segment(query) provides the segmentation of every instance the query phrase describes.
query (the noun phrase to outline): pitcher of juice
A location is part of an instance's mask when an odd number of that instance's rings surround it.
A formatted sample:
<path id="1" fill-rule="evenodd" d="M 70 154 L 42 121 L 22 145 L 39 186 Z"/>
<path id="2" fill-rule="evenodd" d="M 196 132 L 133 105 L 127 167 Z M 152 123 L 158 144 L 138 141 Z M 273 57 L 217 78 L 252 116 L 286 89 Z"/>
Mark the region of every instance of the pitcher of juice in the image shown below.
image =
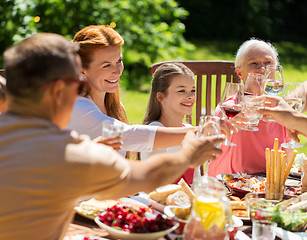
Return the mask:
<path id="1" fill-rule="evenodd" d="M 193 202 L 192 211 L 189 219 L 185 227 L 184 232 L 184 240 L 198 240 L 202 239 L 211 240 L 209 239 L 217 240 L 221 240 L 228 239 L 227 232 L 232 226 L 232 215 L 231 210 L 229 204 L 229 200 L 226 196 L 226 190 L 223 184 L 219 182 L 216 178 L 209 177 L 204 175 L 194 186 L 194 190 L 196 194 L 196 197 Z"/>

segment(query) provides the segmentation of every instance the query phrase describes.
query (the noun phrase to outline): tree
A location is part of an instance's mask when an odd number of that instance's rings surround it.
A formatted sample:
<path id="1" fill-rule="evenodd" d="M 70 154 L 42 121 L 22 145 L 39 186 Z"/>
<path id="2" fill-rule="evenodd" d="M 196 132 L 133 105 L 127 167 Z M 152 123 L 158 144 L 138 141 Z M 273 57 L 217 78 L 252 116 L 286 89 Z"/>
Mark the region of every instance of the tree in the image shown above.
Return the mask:
<path id="1" fill-rule="evenodd" d="M 185 27 L 180 20 L 187 16 L 188 12 L 179 6 L 175 0 L 157 0 L 153 1 L 149 0 L 93 0 L 89 1 L 81 0 L 33 0 L 29 1 L 23 0 L 4 0 L 5 4 L 0 13 L 3 17 L 0 21 L 2 29 L 0 29 L 1 53 L 9 46 L 28 36 L 38 32 L 49 32 L 58 33 L 71 39 L 76 32 L 88 25 L 116 23 L 115 30 L 119 32 L 123 37 L 125 41 L 124 49 L 124 62 L 126 67 L 127 87 L 134 88 L 140 86 L 140 80 L 145 74 L 148 75 L 148 66 L 159 59 L 174 57 L 188 49 L 192 49 L 194 46 L 186 41 L 183 36 Z"/>

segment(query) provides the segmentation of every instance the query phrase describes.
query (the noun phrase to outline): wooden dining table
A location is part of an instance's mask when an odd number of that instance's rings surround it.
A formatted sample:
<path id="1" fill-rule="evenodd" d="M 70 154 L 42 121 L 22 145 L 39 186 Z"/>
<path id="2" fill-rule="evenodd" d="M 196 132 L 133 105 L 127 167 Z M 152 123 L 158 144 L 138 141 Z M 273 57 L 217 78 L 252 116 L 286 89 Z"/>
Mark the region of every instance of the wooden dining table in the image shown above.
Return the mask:
<path id="1" fill-rule="evenodd" d="M 80 234 L 81 235 L 88 236 L 94 239 L 97 238 L 97 239 L 102 238 L 111 239 L 109 235 L 106 231 L 102 229 L 92 220 L 84 217 L 77 214 L 75 214 L 73 221 L 69 226 L 69 227 L 66 233 L 66 236 L 71 236 Z M 244 221 L 244 225 L 238 229 L 241 231 L 251 238 L 252 234 L 252 230 L 251 221 Z M 176 238 L 172 237 L 172 238 L 165 236 L 165 237 L 158 239 L 161 240 L 169 240 L 174 239 L 178 240 L 183 239 L 180 237 Z M 297 195 L 301 195 L 301 187 L 302 186 L 298 185 L 297 186 L 293 186 L 297 191 Z M 258 176 L 265 176 L 264 173 L 259 173 Z M 280 238 L 276 237 L 275 240 L 280 240 Z"/>

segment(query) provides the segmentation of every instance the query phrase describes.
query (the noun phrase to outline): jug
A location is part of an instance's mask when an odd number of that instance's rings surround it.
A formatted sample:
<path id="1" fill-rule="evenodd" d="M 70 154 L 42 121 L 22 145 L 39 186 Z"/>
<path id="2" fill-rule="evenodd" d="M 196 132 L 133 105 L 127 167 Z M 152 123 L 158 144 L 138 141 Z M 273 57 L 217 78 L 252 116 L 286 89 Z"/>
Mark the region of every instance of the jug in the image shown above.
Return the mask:
<path id="1" fill-rule="evenodd" d="M 217 240 L 221 240 L 228 239 L 228 235 L 227 232 L 233 228 L 232 219 L 232 214 L 229 203 L 229 200 L 226 196 L 226 190 L 223 184 L 216 179 L 208 176 L 201 176 L 197 182 L 193 182 L 196 197 L 193 202 L 191 214 L 188 220 L 184 230 L 184 240 L 193 240 L 204 239 L 208 240 L 212 239 Z"/>

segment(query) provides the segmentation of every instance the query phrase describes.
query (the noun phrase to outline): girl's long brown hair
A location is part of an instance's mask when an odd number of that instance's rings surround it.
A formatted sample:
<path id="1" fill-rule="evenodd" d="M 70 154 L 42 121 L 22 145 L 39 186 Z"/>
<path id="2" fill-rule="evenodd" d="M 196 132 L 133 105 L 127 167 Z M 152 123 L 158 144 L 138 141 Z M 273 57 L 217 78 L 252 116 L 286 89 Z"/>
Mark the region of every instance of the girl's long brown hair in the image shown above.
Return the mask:
<path id="1" fill-rule="evenodd" d="M 123 38 L 114 29 L 109 26 L 105 25 L 93 25 L 86 27 L 76 33 L 72 41 L 80 46 L 79 55 L 80 55 L 83 67 L 86 69 L 88 68 L 92 60 L 92 56 L 94 52 L 98 49 L 103 48 L 110 46 L 123 46 L 124 42 Z M 107 115 L 127 124 L 128 124 L 127 116 L 124 108 L 121 104 L 119 94 L 119 88 L 115 93 L 106 93 L 105 98 L 105 104 Z M 127 152 L 126 158 L 132 158 L 136 154 L 129 152 Z"/>

